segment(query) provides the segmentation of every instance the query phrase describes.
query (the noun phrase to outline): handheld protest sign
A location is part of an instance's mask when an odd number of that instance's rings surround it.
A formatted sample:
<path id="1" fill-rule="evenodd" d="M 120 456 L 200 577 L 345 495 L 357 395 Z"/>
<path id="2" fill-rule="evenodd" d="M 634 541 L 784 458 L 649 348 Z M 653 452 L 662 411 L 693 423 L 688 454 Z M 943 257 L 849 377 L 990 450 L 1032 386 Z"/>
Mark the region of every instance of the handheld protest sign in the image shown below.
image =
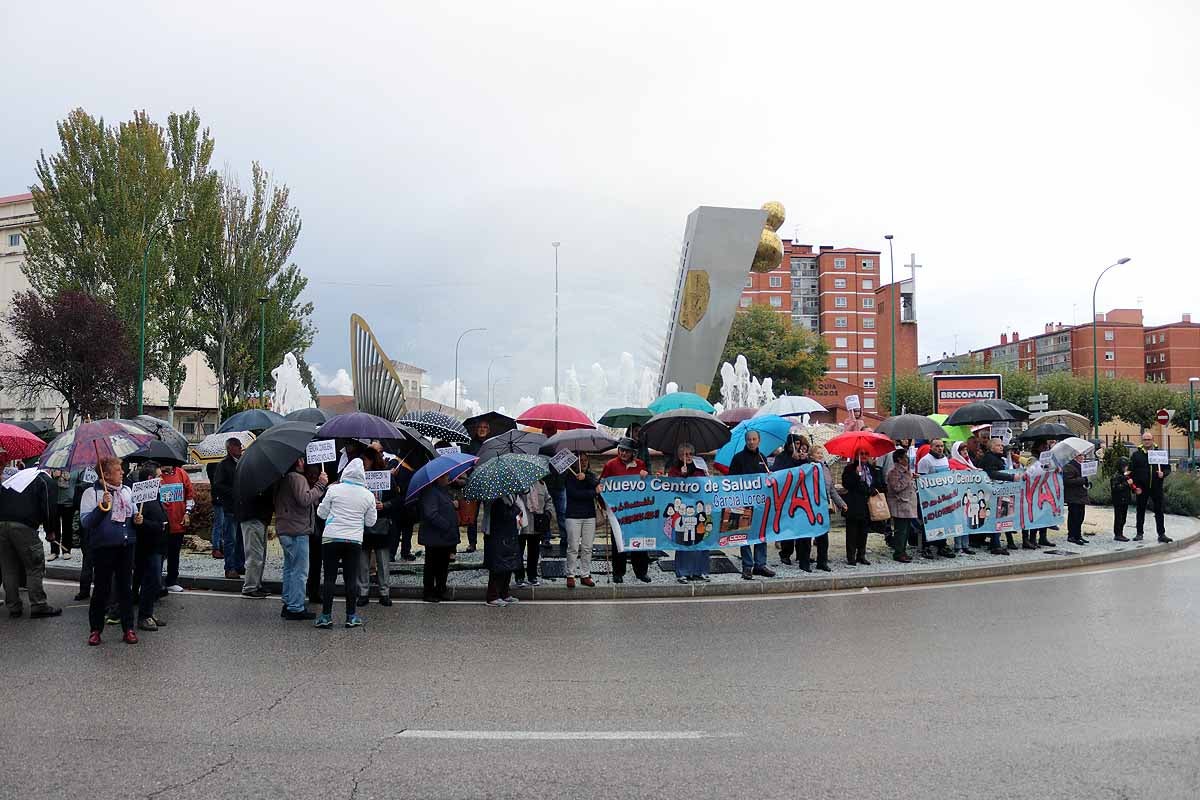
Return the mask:
<path id="1" fill-rule="evenodd" d="M 377 471 L 365 471 L 365 488 L 372 491 L 385 491 L 391 488 L 391 474 L 390 470 L 381 470 Z"/>
<path id="2" fill-rule="evenodd" d="M 161 481 L 160 477 L 144 481 L 136 482 L 132 485 L 132 501 L 139 504 L 139 512 L 141 509 L 141 504 L 154 500 L 159 499 Z"/>
<path id="3" fill-rule="evenodd" d="M 337 457 L 336 442 L 330 439 L 325 440 L 318 440 L 311 442 L 306 446 L 305 455 L 305 460 L 306 464 L 321 464 L 336 461 Z"/>
<path id="4" fill-rule="evenodd" d="M 550 461 L 550 465 L 560 474 L 571 468 L 578 460 L 577 456 L 569 450 L 560 450 Z"/>
<path id="5" fill-rule="evenodd" d="M 1092 460 L 1094 461 L 1086 461 L 1081 463 L 1081 473 L 1083 477 L 1091 477 L 1097 475 L 1098 473 L 1099 462 Z"/>
<path id="6" fill-rule="evenodd" d="M 1152 465 L 1164 466 L 1169 464 L 1169 457 L 1168 451 L 1156 449 L 1147 451 L 1148 463 Z"/>

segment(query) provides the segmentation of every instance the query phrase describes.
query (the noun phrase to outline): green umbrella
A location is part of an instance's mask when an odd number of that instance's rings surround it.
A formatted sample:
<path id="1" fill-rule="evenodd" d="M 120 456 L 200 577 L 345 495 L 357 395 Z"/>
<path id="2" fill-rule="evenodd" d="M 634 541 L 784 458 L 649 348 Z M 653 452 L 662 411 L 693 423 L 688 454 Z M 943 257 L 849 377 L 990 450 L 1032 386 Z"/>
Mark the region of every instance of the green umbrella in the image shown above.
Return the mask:
<path id="1" fill-rule="evenodd" d="M 654 415 L 648 408 L 632 407 L 611 408 L 598 420 L 599 424 L 618 429 L 627 428 L 634 424 L 643 424 Z"/>
<path id="2" fill-rule="evenodd" d="M 946 426 L 944 423 L 948 416 L 943 414 L 929 414 L 928 418 L 941 425 L 947 435 L 947 440 L 951 442 L 960 441 L 966 441 L 973 437 L 969 426 Z"/>
<path id="3" fill-rule="evenodd" d="M 503 454 L 478 465 L 474 470 L 463 492 L 464 496 L 469 499 L 490 501 L 498 498 L 504 494 L 517 494 L 525 492 L 536 482 L 549 473 L 548 460 L 542 457 L 519 454 Z"/>

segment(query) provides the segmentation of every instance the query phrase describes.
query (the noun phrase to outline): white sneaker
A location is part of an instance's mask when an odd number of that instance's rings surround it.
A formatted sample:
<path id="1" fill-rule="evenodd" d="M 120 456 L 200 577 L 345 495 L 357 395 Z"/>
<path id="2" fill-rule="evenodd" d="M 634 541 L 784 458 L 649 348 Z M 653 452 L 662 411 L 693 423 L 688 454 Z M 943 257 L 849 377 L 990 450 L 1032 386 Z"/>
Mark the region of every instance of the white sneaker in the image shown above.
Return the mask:
<path id="1" fill-rule="evenodd" d="M 504 607 L 508 605 L 506 601 L 502 599 L 497 599 L 493 600 L 486 601 L 487 605 L 495 607 Z"/>
<path id="2" fill-rule="evenodd" d="M 180 593 L 184 591 L 183 587 L 177 584 L 167 586 L 167 591 L 171 593 Z"/>
<path id="3" fill-rule="evenodd" d="M 514 596 L 510 596 L 502 599 L 506 604 L 517 604 L 520 599 Z"/>

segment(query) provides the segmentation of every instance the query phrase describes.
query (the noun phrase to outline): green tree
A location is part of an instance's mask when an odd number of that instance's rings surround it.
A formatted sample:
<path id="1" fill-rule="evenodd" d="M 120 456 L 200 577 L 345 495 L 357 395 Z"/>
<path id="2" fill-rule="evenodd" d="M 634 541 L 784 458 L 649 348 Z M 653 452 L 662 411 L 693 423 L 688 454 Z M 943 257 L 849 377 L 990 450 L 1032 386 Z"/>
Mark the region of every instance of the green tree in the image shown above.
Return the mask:
<path id="1" fill-rule="evenodd" d="M 753 375 L 772 378 L 775 394 L 801 395 L 809 392 L 826 371 L 827 349 L 822 338 L 810 331 L 792 326 L 790 319 L 764 306 L 753 306 L 736 314 L 721 357 L 721 362 L 734 362 L 739 354 L 745 355 Z M 719 371 L 713 379 L 708 399 L 714 402 L 719 399 Z"/>
<path id="2" fill-rule="evenodd" d="M 899 412 L 926 415 L 933 413 L 933 398 L 932 379 L 917 372 L 901 373 L 896 376 L 897 407 Z M 881 397 L 890 400 L 891 388 L 891 380 L 889 376 Z"/>

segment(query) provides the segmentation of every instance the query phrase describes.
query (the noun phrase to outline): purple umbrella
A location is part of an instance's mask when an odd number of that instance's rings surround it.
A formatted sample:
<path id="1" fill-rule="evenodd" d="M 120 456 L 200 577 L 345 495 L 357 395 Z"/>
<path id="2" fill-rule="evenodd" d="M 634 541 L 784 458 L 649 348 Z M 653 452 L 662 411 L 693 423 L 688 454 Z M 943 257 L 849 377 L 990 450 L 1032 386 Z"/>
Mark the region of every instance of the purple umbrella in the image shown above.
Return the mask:
<path id="1" fill-rule="evenodd" d="M 447 475 L 453 480 L 472 468 L 477 460 L 476 456 L 463 453 L 447 453 L 434 459 L 419 469 L 411 478 L 405 502 L 411 502 L 417 498 L 423 489 L 432 484 L 442 476 Z"/>
<path id="2" fill-rule="evenodd" d="M 405 439 L 409 438 L 397 428 L 395 424 L 383 418 L 364 412 L 353 412 L 334 417 L 319 427 L 316 435 L 320 438 L 391 439 Z"/>
<path id="3" fill-rule="evenodd" d="M 157 437 L 130 420 L 111 419 L 85 423 L 61 434 L 51 442 L 42 454 L 39 466 L 43 468 L 75 470 L 97 465 L 98 457 L 114 456 L 123 460 Z"/>

